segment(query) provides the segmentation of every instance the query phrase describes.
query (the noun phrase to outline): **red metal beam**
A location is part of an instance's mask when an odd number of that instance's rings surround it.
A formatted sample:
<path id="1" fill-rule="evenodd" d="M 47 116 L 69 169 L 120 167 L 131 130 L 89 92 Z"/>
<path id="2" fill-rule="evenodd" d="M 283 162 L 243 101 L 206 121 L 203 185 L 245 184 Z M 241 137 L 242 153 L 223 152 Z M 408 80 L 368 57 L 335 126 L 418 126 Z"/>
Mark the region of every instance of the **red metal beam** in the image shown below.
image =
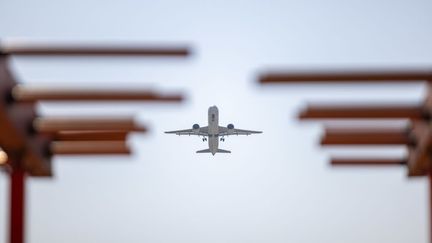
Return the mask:
<path id="1" fill-rule="evenodd" d="M 428 175 L 429 189 L 429 234 L 430 242 L 432 242 L 432 171 L 429 171 Z"/>
<path id="2" fill-rule="evenodd" d="M 24 170 L 20 169 L 14 168 L 10 174 L 10 226 L 10 243 L 24 243 L 25 229 L 25 222 L 24 224 L 25 216 L 25 174 Z"/>
<path id="3" fill-rule="evenodd" d="M 63 141 L 61 142 L 52 142 L 50 146 L 50 153 L 57 155 L 127 155 L 131 153 L 125 141 Z"/>
<path id="4" fill-rule="evenodd" d="M 321 145 L 414 145 L 415 141 L 410 135 L 409 129 L 400 129 L 378 128 L 325 128 L 325 133 L 321 140 Z"/>
<path id="5" fill-rule="evenodd" d="M 68 88 L 59 88 L 37 87 L 31 87 L 23 85 L 16 85 L 12 91 L 12 98 L 17 101 L 24 102 L 47 101 L 145 101 L 168 102 L 178 102 L 183 100 L 183 97 L 179 94 L 168 94 L 170 95 L 160 94 L 155 92 L 142 90 L 103 90 Z"/>
<path id="6" fill-rule="evenodd" d="M 395 118 L 418 119 L 422 119 L 427 118 L 431 115 L 427 111 L 420 106 L 386 106 L 382 105 L 366 106 L 334 106 L 330 105 L 324 106 L 316 106 L 310 105 L 304 110 L 300 113 L 299 118 L 303 119 L 369 119 L 373 118 L 374 119 L 390 119 Z"/>
<path id="7" fill-rule="evenodd" d="M 190 54 L 189 48 L 182 46 L 166 46 L 122 45 L 98 45 L 92 44 L 88 45 L 82 44 L 44 44 L 30 43 L 24 44 L 15 43 L 4 45 L 0 48 L 0 54 L 9 55 L 43 56 L 175 56 L 184 57 Z"/>
<path id="8" fill-rule="evenodd" d="M 65 117 L 39 117 L 34 120 L 33 125 L 35 130 L 41 133 L 55 133 L 61 131 L 94 131 L 100 130 L 104 131 L 108 130 L 121 131 L 146 131 L 147 129 L 143 127 L 136 125 L 133 118 L 107 117 L 109 118 L 91 118 L 87 117 L 83 118 Z"/>
<path id="9" fill-rule="evenodd" d="M 406 159 L 398 159 L 378 158 L 332 158 L 331 161 L 331 165 L 335 165 L 340 166 L 340 165 L 347 166 L 385 166 L 404 165 L 407 163 Z"/>
<path id="10" fill-rule="evenodd" d="M 419 81 L 428 81 L 432 80 L 432 70 L 378 70 L 374 71 L 370 70 L 338 70 L 336 71 L 305 71 L 301 72 L 297 71 L 288 72 L 290 71 L 278 72 L 269 72 L 260 76 L 259 82 L 263 84 L 274 83 L 308 83 L 331 82 L 365 82 L 374 83 L 378 81 L 381 82 L 396 82 Z"/>
<path id="11" fill-rule="evenodd" d="M 62 131 L 58 132 L 52 136 L 52 139 L 56 141 L 117 141 L 126 140 L 128 133 L 128 131 L 112 131 L 106 130 L 108 131 Z"/>
<path id="12" fill-rule="evenodd" d="M 0 100 L 0 139 L 1 149 L 5 151 L 11 157 L 11 160 L 22 165 L 21 169 L 25 169 L 29 175 L 51 175 L 50 165 L 50 161 L 40 156 L 40 153 L 29 147 L 29 137 L 35 138 L 34 134 L 29 133 L 31 122 L 36 115 L 33 104 L 20 104 L 10 103 L 9 95 L 11 90 L 16 84 L 13 74 L 9 68 L 7 56 L 0 54 L 0 97 L 2 97 Z"/>

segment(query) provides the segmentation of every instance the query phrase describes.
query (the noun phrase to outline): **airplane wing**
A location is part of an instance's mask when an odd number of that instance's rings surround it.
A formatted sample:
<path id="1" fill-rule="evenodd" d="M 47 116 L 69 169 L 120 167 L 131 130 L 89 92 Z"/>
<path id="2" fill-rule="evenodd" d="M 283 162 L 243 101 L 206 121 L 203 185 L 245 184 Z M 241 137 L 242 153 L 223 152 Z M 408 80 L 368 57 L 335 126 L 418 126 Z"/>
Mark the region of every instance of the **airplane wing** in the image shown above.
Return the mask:
<path id="1" fill-rule="evenodd" d="M 208 136 L 208 128 L 207 126 L 205 127 L 200 127 L 198 131 L 196 131 L 192 129 L 179 130 L 173 131 L 166 131 L 165 133 L 169 134 L 184 135 L 191 135 L 204 136 Z"/>
<path id="2" fill-rule="evenodd" d="M 228 129 L 227 127 L 223 127 L 219 126 L 219 136 L 239 135 L 245 135 L 258 134 L 263 132 L 261 131 L 243 130 L 241 129 Z"/>

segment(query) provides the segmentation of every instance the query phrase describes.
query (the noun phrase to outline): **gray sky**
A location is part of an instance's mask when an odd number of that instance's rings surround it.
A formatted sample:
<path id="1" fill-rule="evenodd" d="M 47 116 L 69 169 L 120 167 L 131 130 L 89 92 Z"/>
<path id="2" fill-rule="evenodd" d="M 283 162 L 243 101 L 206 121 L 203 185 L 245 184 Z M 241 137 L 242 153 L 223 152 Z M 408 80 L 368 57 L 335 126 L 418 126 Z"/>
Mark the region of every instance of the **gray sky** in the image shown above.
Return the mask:
<path id="1" fill-rule="evenodd" d="M 134 135 L 129 141 L 136 154 L 130 158 L 74 158 L 58 157 L 54 159 L 54 179 L 29 179 L 27 237 L 29 243 L 44 242 L 215 242 L 362 242 L 427 242 L 427 190 L 425 178 L 407 180 L 405 168 L 366 168 L 352 169 L 330 168 L 326 162 L 330 153 L 348 153 L 337 149 L 323 150 L 317 145 L 321 130 L 318 124 L 297 122 L 295 118 L 298 111 L 306 101 L 343 101 L 388 102 L 395 101 L 411 103 L 419 102 L 424 92 L 423 85 L 378 85 L 318 86 L 294 85 L 287 87 L 261 87 L 256 84 L 256 74 L 268 68 L 418 67 L 429 67 L 432 62 L 431 1 L 367 1 L 318 0 L 302 1 L 42 1 L 0 0 L 0 36 L 2 40 L 95 41 L 109 42 L 184 43 L 193 46 L 194 55 L 186 60 L 147 59 L 143 58 L 105 59 L 16 58 L 12 64 L 22 82 L 32 84 L 54 83 L 60 85 L 106 86 L 116 88 L 152 88 L 186 92 L 188 100 L 180 105 L 152 105 L 132 103 L 124 105 L 94 104 L 88 106 L 64 104 L 43 104 L 39 106 L 40 113 L 50 115 L 118 115 L 137 114 L 137 120 L 153 128 L 149 135 Z M 247 137 L 229 137 L 220 148 L 231 150 L 233 154 L 195 154 L 196 150 L 204 149 L 207 145 L 197 138 L 165 135 L 163 131 L 190 127 L 196 122 L 204 126 L 209 105 L 218 105 L 221 125 L 232 123 L 238 128 L 263 130 L 264 134 Z M 7 223 L 7 177 L 3 174 L 0 179 L 0 242 L 6 242 Z M 406 151 L 398 146 L 381 149 L 348 150 L 358 154 L 384 154 L 402 156 Z"/>

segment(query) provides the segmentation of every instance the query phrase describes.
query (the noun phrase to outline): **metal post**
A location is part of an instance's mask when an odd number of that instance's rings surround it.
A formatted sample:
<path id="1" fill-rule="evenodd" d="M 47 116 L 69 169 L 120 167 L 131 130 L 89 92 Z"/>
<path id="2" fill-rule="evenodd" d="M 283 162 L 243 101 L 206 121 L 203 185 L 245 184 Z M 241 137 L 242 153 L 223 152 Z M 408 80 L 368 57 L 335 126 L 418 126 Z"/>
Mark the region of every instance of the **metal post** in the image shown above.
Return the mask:
<path id="1" fill-rule="evenodd" d="M 10 226 L 10 243 L 24 243 L 24 230 L 25 222 L 24 224 L 25 214 L 25 174 L 24 170 L 18 168 L 14 168 L 10 174 Z"/>
<path id="2" fill-rule="evenodd" d="M 432 243 L 432 171 L 430 171 L 428 177 L 429 183 L 428 187 L 429 187 L 429 206 L 429 234 L 430 242 Z"/>

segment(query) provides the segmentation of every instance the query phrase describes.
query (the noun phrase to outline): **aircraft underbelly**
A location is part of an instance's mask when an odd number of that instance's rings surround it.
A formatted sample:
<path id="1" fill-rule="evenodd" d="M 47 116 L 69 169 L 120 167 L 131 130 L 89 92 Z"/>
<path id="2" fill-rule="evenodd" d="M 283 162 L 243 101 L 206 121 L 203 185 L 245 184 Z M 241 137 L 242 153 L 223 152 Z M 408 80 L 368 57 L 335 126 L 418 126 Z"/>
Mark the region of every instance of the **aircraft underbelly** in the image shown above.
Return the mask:
<path id="1" fill-rule="evenodd" d="M 209 150 L 214 154 L 217 152 L 218 148 L 219 139 L 218 135 L 219 131 L 218 114 L 218 110 L 215 106 L 209 108 L 208 119 L 208 133 L 209 139 L 208 137 L 209 146 Z"/>
<path id="2" fill-rule="evenodd" d="M 218 145 L 219 141 L 217 137 L 215 138 L 210 138 L 209 141 L 209 148 L 212 153 L 216 153 L 216 152 L 218 149 Z"/>

